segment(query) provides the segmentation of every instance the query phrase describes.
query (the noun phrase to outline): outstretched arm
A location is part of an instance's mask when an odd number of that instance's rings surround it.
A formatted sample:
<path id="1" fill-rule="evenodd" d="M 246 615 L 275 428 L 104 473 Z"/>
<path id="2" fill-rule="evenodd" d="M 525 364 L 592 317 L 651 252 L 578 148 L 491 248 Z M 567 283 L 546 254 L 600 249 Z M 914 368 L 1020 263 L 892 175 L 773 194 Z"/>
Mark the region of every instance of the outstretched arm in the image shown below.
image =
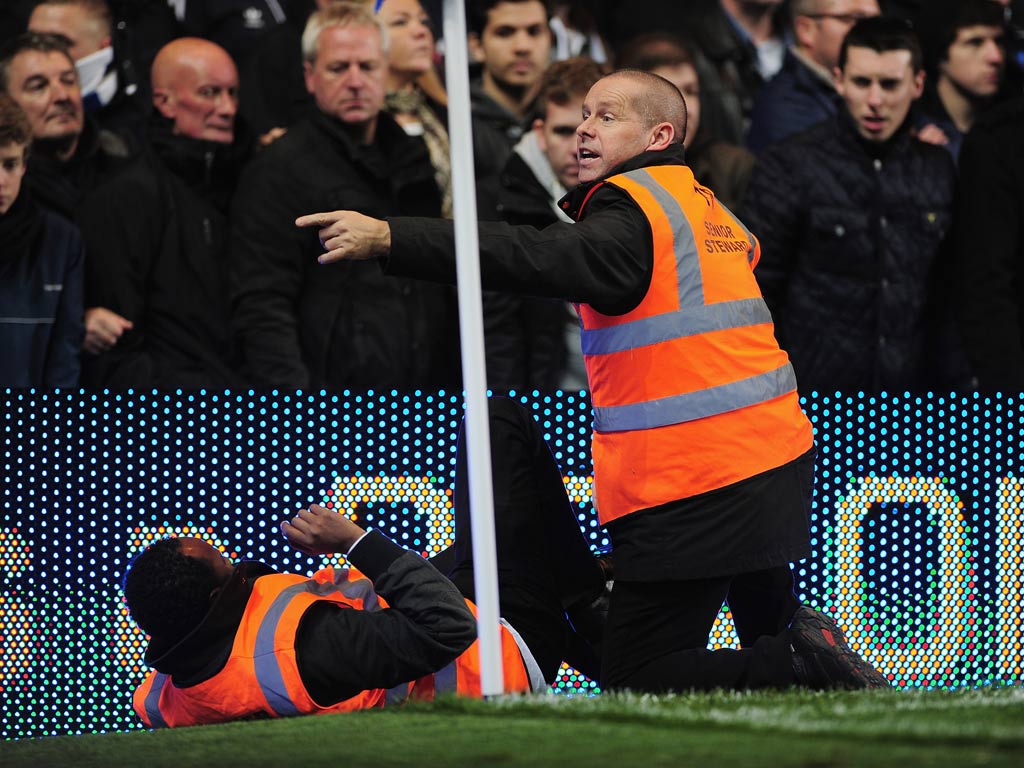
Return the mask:
<path id="1" fill-rule="evenodd" d="M 588 215 L 577 224 L 557 223 L 539 230 L 531 226 L 516 226 L 501 222 L 479 222 L 480 277 L 483 289 L 562 299 L 587 304 L 606 314 L 621 314 L 635 308 L 647 291 L 653 268 L 653 243 L 650 224 L 636 204 L 621 191 L 606 185 L 595 193 L 588 204 Z M 350 211 L 335 211 L 299 217 L 295 223 L 301 227 L 316 227 L 326 252 L 320 257 L 321 264 L 342 259 L 366 259 L 380 256 L 385 273 L 429 281 L 455 283 L 456 276 L 454 224 L 450 220 L 398 217 L 382 221 Z"/>

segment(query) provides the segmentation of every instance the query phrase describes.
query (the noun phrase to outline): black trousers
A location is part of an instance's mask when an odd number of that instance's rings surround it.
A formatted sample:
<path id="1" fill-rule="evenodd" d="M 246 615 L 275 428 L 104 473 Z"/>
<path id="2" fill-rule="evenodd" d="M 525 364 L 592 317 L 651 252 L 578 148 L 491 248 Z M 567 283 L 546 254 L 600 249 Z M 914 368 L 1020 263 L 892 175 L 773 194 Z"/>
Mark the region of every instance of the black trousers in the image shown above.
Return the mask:
<path id="1" fill-rule="evenodd" d="M 604 576 L 584 538 L 562 482 L 561 474 L 535 420 L 519 405 L 508 398 L 490 398 L 489 411 L 500 612 L 522 636 L 537 660 L 546 681 L 553 682 L 562 661 L 570 656 L 577 640 L 566 617 L 566 609 L 580 601 L 594 599 L 604 587 Z M 455 496 L 456 544 L 431 560 L 453 581 L 465 597 L 475 600 L 465 427 L 464 423 L 459 433 Z"/>
<path id="2" fill-rule="evenodd" d="M 674 581 L 642 582 L 616 581 L 612 594 L 604 646 L 602 681 L 606 690 L 625 689 L 655 693 L 689 690 L 779 688 L 795 684 L 787 627 L 799 603 L 794 594 L 791 570 L 788 566 L 734 576 Z M 742 648 L 710 651 L 706 648 L 716 615 L 727 600 L 732 611 Z"/>

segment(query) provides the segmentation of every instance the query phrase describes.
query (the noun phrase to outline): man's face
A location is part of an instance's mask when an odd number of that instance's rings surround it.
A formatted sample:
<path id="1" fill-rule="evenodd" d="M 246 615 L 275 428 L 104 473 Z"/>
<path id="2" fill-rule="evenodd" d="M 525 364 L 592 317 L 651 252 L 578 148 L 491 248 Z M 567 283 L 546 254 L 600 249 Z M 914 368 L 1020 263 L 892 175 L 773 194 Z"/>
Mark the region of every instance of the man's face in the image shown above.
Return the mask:
<path id="1" fill-rule="evenodd" d="M 42 52 L 26 49 L 12 58 L 8 70 L 8 93 L 22 108 L 28 117 L 35 139 L 61 139 L 79 135 L 83 129 L 83 117 L 81 95 L 77 73 L 73 62 L 60 51 Z"/>
<path id="2" fill-rule="evenodd" d="M 633 105 L 641 87 L 633 80 L 623 77 L 610 76 L 602 79 L 592 87 L 584 101 L 582 113 L 583 121 L 577 128 L 577 149 L 580 167 L 579 182 L 584 183 L 604 177 L 616 166 L 646 150 L 650 143 L 650 131 Z"/>
<path id="3" fill-rule="evenodd" d="M 868 48 L 849 47 L 844 71 L 836 70 L 836 86 L 855 122 L 859 135 L 870 141 L 883 142 L 890 138 L 904 122 L 913 101 L 922 94 L 924 79 L 924 72 L 913 72 L 911 54 L 908 50 L 893 50 L 880 53 Z"/>
<path id="4" fill-rule="evenodd" d="M 821 11 L 803 18 L 804 22 L 797 25 L 800 45 L 810 58 L 829 71 L 837 66 L 842 42 L 845 36 L 858 20 L 879 15 L 880 9 L 877 0 L 829 0 L 822 4 Z"/>
<path id="5" fill-rule="evenodd" d="M 676 65 L 668 65 L 656 68 L 650 71 L 672 82 L 681 92 L 685 101 L 687 113 L 687 120 L 686 131 L 683 141 L 684 147 L 690 147 L 700 125 L 701 107 L 699 78 L 695 67 L 690 64 L 685 63 Z"/>
<path id="6" fill-rule="evenodd" d="M 45 4 L 37 6 L 32 12 L 27 27 L 31 31 L 61 34 L 71 41 L 70 54 L 77 61 L 110 45 L 110 38 L 102 21 L 96 18 L 82 6 L 70 4 Z"/>
<path id="7" fill-rule="evenodd" d="M 948 49 L 946 60 L 939 64 L 939 77 L 949 81 L 970 96 L 981 98 L 992 96 L 999 90 L 1005 66 L 1004 31 L 1001 27 L 978 25 L 959 29 L 955 39 Z"/>
<path id="8" fill-rule="evenodd" d="M 323 112 L 360 131 L 363 143 L 370 143 L 373 139 L 378 114 L 383 108 L 387 67 L 379 30 L 369 26 L 354 26 L 348 27 L 332 26 L 324 29 L 320 35 L 316 59 L 311 63 L 305 62 L 305 78 L 307 89 L 314 97 L 318 108 Z"/>
<path id="9" fill-rule="evenodd" d="M 543 121 L 539 119 L 534 122 L 533 129 L 536 133 L 538 142 L 559 182 L 568 190 L 579 184 L 579 163 L 577 155 L 577 146 L 576 128 L 579 124 L 583 100 L 578 98 L 562 106 L 549 101 L 546 105 L 546 116 Z"/>
<path id="10" fill-rule="evenodd" d="M 489 11 L 487 24 L 479 38 L 470 36 L 470 47 L 476 59 L 483 64 L 485 85 L 489 83 L 504 89 L 526 89 L 536 83 L 550 62 L 551 37 L 545 6 L 537 0 L 525 2 L 507 2 L 499 3 Z"/>
<path id="11" fill-rule="evenodd" d="M 179 540 L 181 553 L 192 558 L 208 563 L 213 570 L 218 585 L 222 586 L 229 580 L 235 569 L 234 565 L 220 551 L 204 540 L 192 537 L 181 537 Z"/>
<path id="12" fill-rule="evenodd" d="M 0 147 L 0 216 L 6 214 L 17 199 L 26 167 L 25 161 L 26 145 L 13 143 Z"/>
<path id="13" fill-rule="evenodd" d="M 167 87 L 155 94 L 158 110 L 174 122 L 174 133 L 192 138 L 222 143 L 231 143 L 234 139 L 234 125 L 238 107 L 238 75 L 234 62 L 226 52 L 213 48 L 204 48 L 191 55 L 174 69 Z"/>

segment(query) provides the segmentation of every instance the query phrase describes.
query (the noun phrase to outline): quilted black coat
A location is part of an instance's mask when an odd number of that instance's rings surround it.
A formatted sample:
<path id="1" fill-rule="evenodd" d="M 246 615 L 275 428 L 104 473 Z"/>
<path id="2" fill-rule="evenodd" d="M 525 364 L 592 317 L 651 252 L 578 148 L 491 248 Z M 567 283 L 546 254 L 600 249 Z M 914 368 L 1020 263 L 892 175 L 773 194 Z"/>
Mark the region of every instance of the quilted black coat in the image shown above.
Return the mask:
<path id="1" fill-rule="evenodd" d="M 938 256 L 950 223 L 955 175 L 953 162 L 946 150 L 917 141 L 904 127 L 885 143 L 863 141 L 845 112 L 767 150 L 755 169 L 741 217 L 761 242 L 761 259 L 755 274 L 774 317 L 778 339 L 792 358 L 801 391 L 903 391 L 935 386 L 930 373 L 936 361 L 928 359 L 942 324 L 935 306 Z"/>

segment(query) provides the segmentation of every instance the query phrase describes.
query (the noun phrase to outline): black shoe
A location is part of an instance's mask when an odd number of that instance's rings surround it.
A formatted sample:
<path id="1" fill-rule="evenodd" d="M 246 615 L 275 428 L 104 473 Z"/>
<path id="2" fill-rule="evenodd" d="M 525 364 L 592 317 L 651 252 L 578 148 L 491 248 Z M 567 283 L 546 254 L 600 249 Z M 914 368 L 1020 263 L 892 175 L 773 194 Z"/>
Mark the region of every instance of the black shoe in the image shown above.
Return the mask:
<path id="1" fill-rule="evenodd" d="M 801 606 L 796 612 L 790 624 L 793 669 L 799 683 L 804 686 L 819 689 L 844 688 L 848 689 L 891 688 L 889 681 L 867 662 L 848 645 L 840 628 L 832 618 L 807 606 Z"/>

